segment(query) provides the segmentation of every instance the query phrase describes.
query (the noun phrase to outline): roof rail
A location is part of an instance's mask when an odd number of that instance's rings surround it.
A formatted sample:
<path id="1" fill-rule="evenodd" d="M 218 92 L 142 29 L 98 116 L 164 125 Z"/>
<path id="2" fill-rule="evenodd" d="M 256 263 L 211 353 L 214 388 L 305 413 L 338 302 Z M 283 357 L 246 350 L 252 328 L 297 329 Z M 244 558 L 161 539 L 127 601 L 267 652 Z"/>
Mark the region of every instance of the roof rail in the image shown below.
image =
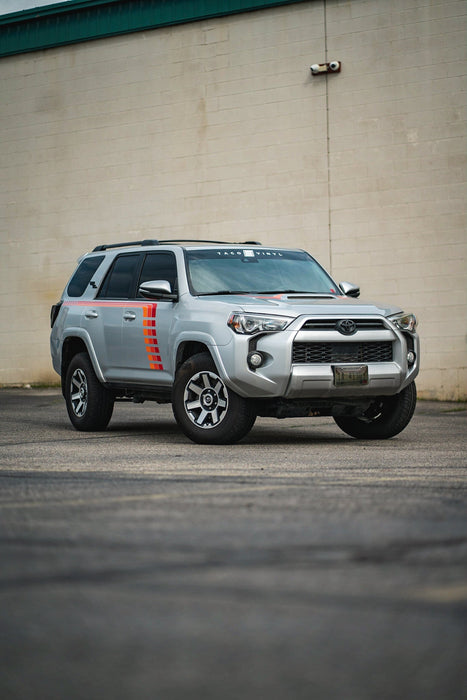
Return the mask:
<path id="1" fill-rule="evenodd" d="M 103 244 L 95 247 L 92 252 L 104 251 L 110 249 L 122 247 L 143 246 L 155 246 L 163 244 L 180 243 L 206 243 L 222 245 L 261 245 L 261 243 L 257 241 L 230 242 L 213 240 L 195 239 L 167 239 L 163 240 L 151 239 L 145 239 L 147 240 L 138 241 L 124 242 L 112 244 Z"/>
<path id="2" fill-rule="evenodd" d="M 159 241 L 155 239 L 149 239 L 145 240 L 139 241 L 124 242 L 113 244 L 105 244 L 96 246 L 93 250 L 93 252 L 102 251 L 109 249 L 122 247 L 141 246 L 152 246 L 159 245 Z"/>
<path id="3" fill-rule="evenodd" d="M 205 243 L 225 245 L 246 245 L 244 244 L 253 245 L 261 245 L 261 243 L 256 241 L 243 241 L 239 242 L 223 241 L 204 239 L 171 239 L 159 240 L 159 244 L 180 243 Z"/>

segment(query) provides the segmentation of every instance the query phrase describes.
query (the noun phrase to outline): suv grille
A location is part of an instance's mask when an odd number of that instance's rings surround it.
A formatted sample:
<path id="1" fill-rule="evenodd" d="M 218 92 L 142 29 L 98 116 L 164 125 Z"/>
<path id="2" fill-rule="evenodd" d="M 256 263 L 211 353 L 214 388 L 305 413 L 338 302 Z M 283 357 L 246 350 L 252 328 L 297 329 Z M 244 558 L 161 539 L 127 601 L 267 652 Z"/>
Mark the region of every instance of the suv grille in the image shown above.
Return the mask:
<path id="1" fill-rule="evenodd" d="M 393 358 L 392 342 L 366 342 L 344 343 L 308 343 L 298 342 L 294 343 L 292 361 L 295 364 L 319 363 L 324 364 L 340 362 L 349 363 L 368 363 L 391 362 Z"/>
<path id="2" fill-rule="evenodd" d="M 309 319 L 303 324 L 302 329 L 309 330 L 325 331 L 328 330 L 336 330 L 336 325 L 340 319 L 332 318 L 323 319 Z M 354 318 L 352 319 L 356 326 L 356 330 L 366 331 L 369 330 L 385 330 L 386 327 L 383 321 L 378 319 L 372 319 Z"/>

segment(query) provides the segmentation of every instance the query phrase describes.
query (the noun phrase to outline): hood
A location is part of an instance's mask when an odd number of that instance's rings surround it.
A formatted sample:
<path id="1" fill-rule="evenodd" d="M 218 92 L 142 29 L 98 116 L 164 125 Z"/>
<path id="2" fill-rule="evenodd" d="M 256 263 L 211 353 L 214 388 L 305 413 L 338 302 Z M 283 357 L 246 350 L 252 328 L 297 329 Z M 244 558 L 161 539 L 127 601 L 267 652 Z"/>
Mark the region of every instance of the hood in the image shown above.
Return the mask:
<path id="1" fill-rule="evenodd" d="M 400 312 L 400 307 L 377 302 L 373 302 L 341 296 L 324 295 L 286 294 L 269 296 L 249 294 L 243 295 L 211 295 L 198 298 L 206 300 L 227 303 L 232 310 L 262 314 L 268 313 L 289 316 L 342 314 L 349 315 L 377 315 L 388 316 Z"/>

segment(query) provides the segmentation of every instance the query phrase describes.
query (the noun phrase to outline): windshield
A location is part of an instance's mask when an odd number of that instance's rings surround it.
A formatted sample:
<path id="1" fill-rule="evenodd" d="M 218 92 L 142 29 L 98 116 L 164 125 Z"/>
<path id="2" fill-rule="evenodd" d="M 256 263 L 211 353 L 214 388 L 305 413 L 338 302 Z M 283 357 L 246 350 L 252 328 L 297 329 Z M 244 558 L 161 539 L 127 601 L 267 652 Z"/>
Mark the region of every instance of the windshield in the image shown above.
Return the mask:
<path id="1" fill-rule="evenodd" d="M 196 295 L 244 293 L 262 294 L 285 293 L 300 293 L 335 294 L 338 290 L 334 282 L 314 259 L 304 251 L 286 250 L 223 248 L 186 251 L 188 277 L 192 292 Z"/>

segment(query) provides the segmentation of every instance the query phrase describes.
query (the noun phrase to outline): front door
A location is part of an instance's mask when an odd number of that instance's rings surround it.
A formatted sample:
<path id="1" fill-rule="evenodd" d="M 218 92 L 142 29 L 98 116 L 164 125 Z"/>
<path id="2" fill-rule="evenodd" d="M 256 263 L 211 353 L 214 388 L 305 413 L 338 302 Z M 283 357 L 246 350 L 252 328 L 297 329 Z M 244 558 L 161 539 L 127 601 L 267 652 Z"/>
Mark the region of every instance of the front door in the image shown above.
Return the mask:
<path id="1" fill-rule="evenodd" d="M 128 380 L 153 384 L 170 385 L 173 379 L 174 363 L 170 339 L 175 309 L 175 303 L 171 301 L 150 301 L 139 296 L 137 290 L 142 283 L 154 280 L 165 280 L 170 282 L 172 290 L 176 290 L 177 281 L 175 256 L 171 252 L 162 251 L 146 253 L 136 288 L 136 298 L 127 304 L 123 310 L 122 341 L 122 360 Z"/>

